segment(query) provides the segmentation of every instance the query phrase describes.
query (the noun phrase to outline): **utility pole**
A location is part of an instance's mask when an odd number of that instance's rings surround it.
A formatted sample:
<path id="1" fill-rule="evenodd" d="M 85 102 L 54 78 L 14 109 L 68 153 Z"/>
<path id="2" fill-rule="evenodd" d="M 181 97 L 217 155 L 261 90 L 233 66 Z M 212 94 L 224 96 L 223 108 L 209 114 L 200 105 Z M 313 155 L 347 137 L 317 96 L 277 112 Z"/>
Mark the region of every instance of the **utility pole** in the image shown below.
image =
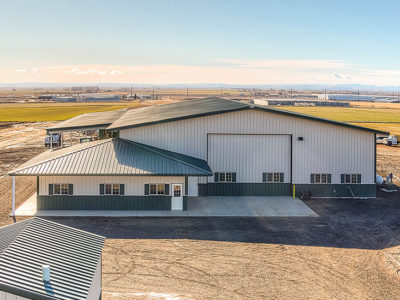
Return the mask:
<path id="1" fill-rule="evenodd" d="M 189 88 L 187 86 L 187 94 L 186 92 L 187 96 L 187 101 L 189 99 L 188 94 L 189 96 Z"/>
<path id="2" fill-rule="evenodd" d="M 325 100 L 329 100 L 327 98 L 327 89 L 325 87 Z"/>
<path id="3" fill-rule="evenodd" d="M 155 98 L 155 94 L 154 83 L 153 86 L 153 101 Z"/>
<path id="4" fill-rule="evenodd" d="M 358 89 L 358 102 L 360 99 L 360 91 Z"/>

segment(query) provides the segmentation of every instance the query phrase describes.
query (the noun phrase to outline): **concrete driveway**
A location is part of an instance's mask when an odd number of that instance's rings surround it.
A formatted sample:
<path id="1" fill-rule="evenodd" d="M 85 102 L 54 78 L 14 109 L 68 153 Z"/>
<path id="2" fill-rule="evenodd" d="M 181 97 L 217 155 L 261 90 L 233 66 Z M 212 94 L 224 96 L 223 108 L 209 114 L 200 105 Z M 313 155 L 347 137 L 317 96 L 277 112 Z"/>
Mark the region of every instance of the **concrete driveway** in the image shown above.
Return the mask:
<path id="1" fill-rule="evenodd" d="M 242 196 L 238 197 L 226 196 L 216 196 L 212 197 L 192 197 L 188 199 L 188 208 L 187 212 L 189 216 L 222 216 L 245 217 L 255 217 L 259 216 L 274 217 L 307 217 L 311 216 L 316 217 L 318 215 L 299 199 L 294 199 L 291 197 L 258 197 Z"/>
<path id="2" fill-rule="evenodd" d="M 289 197 L 248 197 L 217 196 L 213 197 L 188 197 L 188 210 L 184 211 L 141 210 L 128 210 L 130 211 L 114 210 L 56 210 L 36 211 L 35 199 L 31 199 L 19 207 L 16 212 L 17 217 L 26 216 L 55 217 L 318 217 L 316 213 L 300 200 Z"/>

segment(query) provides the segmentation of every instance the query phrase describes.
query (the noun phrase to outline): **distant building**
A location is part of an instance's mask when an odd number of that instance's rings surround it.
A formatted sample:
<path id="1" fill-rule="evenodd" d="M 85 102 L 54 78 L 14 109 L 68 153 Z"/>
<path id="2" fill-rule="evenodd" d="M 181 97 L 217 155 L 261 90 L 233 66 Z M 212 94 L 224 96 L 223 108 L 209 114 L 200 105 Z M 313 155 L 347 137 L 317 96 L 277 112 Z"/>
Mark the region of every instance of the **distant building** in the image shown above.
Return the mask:
<path id="1" fill-rule="evenodd" d="M 327 100 L 346 101 L 373 101 L 375 100 L 375 96 L 371 95 L 367 95 L 349 94 L 319 94 L 318 96 L 318 100 Z"/>
<path id="2" fill-rule="evenodd" d="M 105 94 L 81 94 L 77 99 L 78 102 L 113 102 L 120 101 L 120 97 L 119 95 Z"/>
<path id="3" fill-rule="evenodd" d="M 262 105 L 275 106 L 315 106 L 336 107 L 350 107 L 350 103 L 348 102 L 343 102 L 325 101 L 303 100 L 286 100 L 266 99 L 268 100 L 260 99 L 255 99 L 253 100 L 254 104 Z"/>
<path id="4" fill-rule="evenodd" d="M 58 96 L 54 97 L 54 99 L 56 102 L 77 102 L 77 98 L 73 96 Z"/>

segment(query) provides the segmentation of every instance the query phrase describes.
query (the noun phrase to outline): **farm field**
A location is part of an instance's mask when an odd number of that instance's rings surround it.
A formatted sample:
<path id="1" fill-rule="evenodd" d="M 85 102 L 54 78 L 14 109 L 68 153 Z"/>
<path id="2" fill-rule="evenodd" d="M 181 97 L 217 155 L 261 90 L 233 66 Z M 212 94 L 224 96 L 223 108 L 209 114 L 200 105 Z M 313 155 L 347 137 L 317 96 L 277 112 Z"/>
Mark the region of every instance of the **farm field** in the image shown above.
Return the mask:
<path id="1" fill-rule="evenodd" d="M 396 104 L 383 104 L 377 105 L 370 103 L 367 107 L 365 103 L 360 107 L 352 107 L 348 108 L 342 107 L 276 107 L 281 109 L 315 116 L 349 123 L 361 126 L 389 132 L 396 135 L 400 136 L 400 105 Z"/>
<path id="2" fill-rule="evenodd" d="M 23 103 L 19 104 L 0 104 L 0 121 L 34 122 L 41 121 L 59 121 L 68 119 L 84 113 L 117 110 L 132 106 L 132 104 L 91 104 L 82 104 L 76 103 L 72 104 L 60 103 Z"/>

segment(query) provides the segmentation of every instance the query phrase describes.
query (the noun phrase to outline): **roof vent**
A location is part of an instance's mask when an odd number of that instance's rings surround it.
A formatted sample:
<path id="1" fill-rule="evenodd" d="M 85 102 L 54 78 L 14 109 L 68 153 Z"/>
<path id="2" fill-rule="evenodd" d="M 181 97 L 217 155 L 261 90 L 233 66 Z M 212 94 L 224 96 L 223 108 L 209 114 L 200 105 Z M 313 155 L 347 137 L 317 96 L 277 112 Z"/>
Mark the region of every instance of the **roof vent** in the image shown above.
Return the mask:
<path id="1" fill-rule="evenodd" d="M 42 265 L 42 273 L 43 281 L 47 282 L 50 281 L 50 265 Z"/>

